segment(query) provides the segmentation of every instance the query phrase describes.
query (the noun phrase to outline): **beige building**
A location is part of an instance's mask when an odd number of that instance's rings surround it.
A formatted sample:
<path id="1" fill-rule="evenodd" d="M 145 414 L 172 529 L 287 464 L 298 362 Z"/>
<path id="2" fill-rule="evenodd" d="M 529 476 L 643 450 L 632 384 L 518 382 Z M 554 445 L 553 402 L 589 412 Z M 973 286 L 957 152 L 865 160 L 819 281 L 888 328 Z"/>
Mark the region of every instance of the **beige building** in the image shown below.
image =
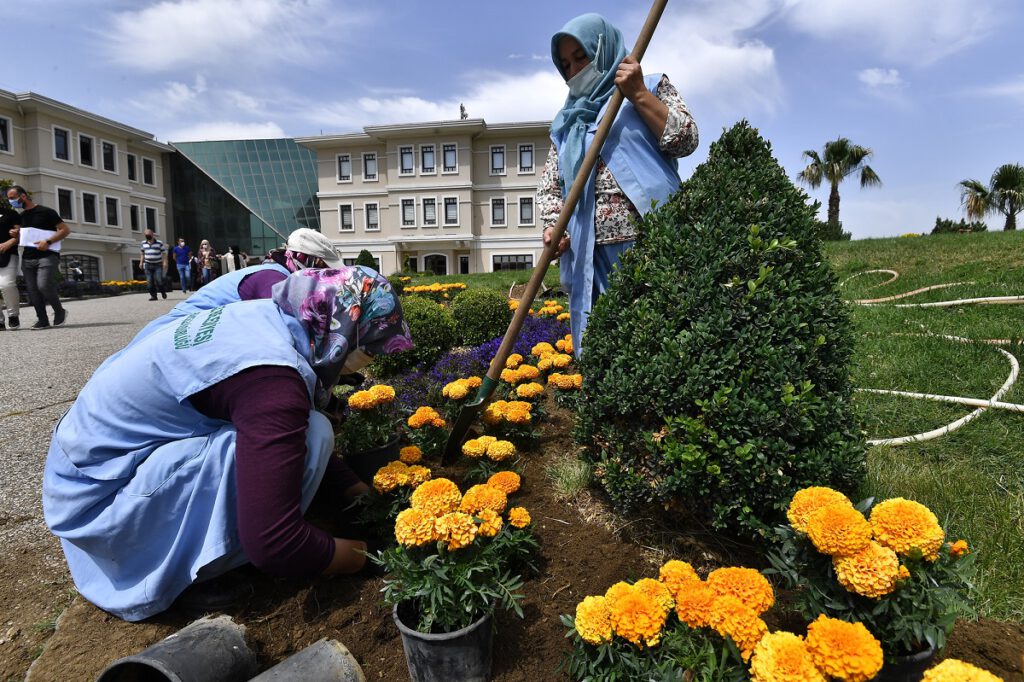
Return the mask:
<path id="1" fill-rule="evenodd" d="M 300 138 L 295 141 L 317 153 L 321 231 L 336 243 L 347 261 L 353 261 L 361 250 L 368 250 L 378 261 L 379 269 L 387 275 L 403 268 L 440 274 L 466 274 L 508 269 L 532 269 L 544 247 L 536 207 L 536 187 L 550 147 L 548 122 L 488 124 L 481 118 L 455 121 L 365 127 L 361 133 Z"/>
<path id="2" fill-rule="evenodd" d="M 155 140 L 151 134 L 34 93 L 12 93 L 0 89 L 0 177 L 27 188 L 34 201 L 58 211 L 72 232 L 62 243 L 62 272 L 71 260 L 77 260 L 89 280 L 127 279 L 132 276 L 144 228 L 151 227 L 168 243 L 166 226 L 170 225 L 168 194 L 167 158 L 174 148 Z"/>

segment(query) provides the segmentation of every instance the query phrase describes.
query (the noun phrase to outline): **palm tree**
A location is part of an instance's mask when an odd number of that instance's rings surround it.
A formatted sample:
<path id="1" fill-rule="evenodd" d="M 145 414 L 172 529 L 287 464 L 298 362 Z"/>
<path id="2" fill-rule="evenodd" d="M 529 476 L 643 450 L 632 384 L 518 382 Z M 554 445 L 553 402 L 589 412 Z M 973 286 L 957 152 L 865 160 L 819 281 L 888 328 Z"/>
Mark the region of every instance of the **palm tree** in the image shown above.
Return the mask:
<path id="1" fill-rule="evenodd" d="M 1004 164 L 994 171 L 988 188 L 978 180 L 971 179 L 960 181 L 961 200 L 969 219 L 980 219 L 989 213 L 1003 213 L 1006 217 L 1004 230 L 1016 230 L 1016 214 L 1024 210 L 1024 167 L 1020 164 Z"/>
<path id="2" fill-rule="evenodd" d="M 835 140 L 825 143 L 823 154 L 819 156 L 818 151 L 808 150 L 803 152 L 803 157 L 810 162 L 806 168 L 797 175 L 798 179 L 812 188 L 818 188 L 824 180 L 828 180 L 831 186 L 828 207 L 828 217 L 829 233 L 840 234 L 839 213 L 840 199 L 838 186 L 845 178 L 859 171 L 861 187 L 881 185 L 881 181 L 873 169 L 863 162 L 874 154 L 871 149 L 853 144 L 846 138 L 841 137 Z"/>

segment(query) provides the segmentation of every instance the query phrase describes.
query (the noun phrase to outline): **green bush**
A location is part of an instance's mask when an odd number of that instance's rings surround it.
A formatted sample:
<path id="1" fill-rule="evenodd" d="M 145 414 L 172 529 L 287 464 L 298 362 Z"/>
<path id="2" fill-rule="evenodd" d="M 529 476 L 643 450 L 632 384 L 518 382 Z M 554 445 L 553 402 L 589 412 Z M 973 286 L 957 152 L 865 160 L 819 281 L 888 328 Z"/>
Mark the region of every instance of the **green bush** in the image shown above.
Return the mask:
<path id="1" fill-rule="evenodd" d="M 595 475 L 618 507 L 627 509 L 655 503 L 686 511 L 716 529 L 727 529 L 745 536 L 763 536 L 796 490 L 809 485 L 829 485 L 850 492 L 863 477 L 865 447 L 850 404 L 849 364 L 853 346 L 851 326 L 816 232 L 816 206 L 790 182 L 763 139 L 744 120 L 711 145 L 709 157 L 670 201 L 650 213 L 640 224 L 636 246 L 625 255 L 608 291 L 595 305 L 583 343 L 584 392 L 580 399 L 576 435 L 595 464 Z"/>
<path id="2" fill-rule="evenodd" d="M 512 318 L 513 312 L 509 307 L 507 296 L 496 291 L 478 288 L 464 290 L 457 294 L 451 304 L 451 312 L 456 323 L 462 345 L 476 346 L 504 334 Z"/>
<path id="3" fill-rule="evenodd" d="M 458 341 L 458 336 L 455 322 L 450 311 L 442 306 L 425 298 L 407 297 L 402 299 L 402 308 L 405 319 L 409 326 L 415 347 L 411 350 L 396 354 L 378 356 L 373 363 L 374 373 L 385 378 L 408 370 L 421 363 L 431 365 L 442 355 L 455 346 Z"/>
<path id="4" fill-rule="evenodd" d="M 962 217 L 958 222 L 951 219 L 944 219 L 937 217 L 933 228 L 930 234 L 978 232 L 982 232 L 987 231 L 987 224 L 981 221 L 966 222 Z"/>
<path id="5" fill-rule="evenodd" d="M 393 274 L 388 276 L 387 279 L 396 295 L 401 296 L 403 293 L 406 285 L 405 276 L 398 273 Z"/>
<path id="6" fill-rule="evenodd" d="M 374 269 L 378 268 L 377 261 L 369 251 L 363 248 L 356 257 L 355 265 L 367 267 Z"/>

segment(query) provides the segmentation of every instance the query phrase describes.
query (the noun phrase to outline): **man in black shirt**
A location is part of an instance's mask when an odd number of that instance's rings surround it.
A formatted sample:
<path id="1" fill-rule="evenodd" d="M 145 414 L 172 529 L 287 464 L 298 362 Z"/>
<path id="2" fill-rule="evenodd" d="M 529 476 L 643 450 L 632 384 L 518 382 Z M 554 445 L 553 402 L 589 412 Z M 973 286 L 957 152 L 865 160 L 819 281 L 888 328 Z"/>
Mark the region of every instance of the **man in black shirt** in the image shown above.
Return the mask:
<path id="1" fill-rule="evenodd" d="M 35 330 L 50 328 L 46 305 L 50 305 L 54 311 L 53 327 L 63 325 L 68 314 L 60 303 L 56 282 L 56 277 L 60 261 L 60 242 L 70 234 L 70 230 L 56 211 L 34 203 L 24 188 L 13 184 L 7 191 L 7 198 L 12 207 L 21 211 L 18 221 L 21 227 L 14 230 L 19 235 L 19 242 L 22 247 L 22 269 L 30 302 L 36 310 L 37 321 L 30 329 Z"/>

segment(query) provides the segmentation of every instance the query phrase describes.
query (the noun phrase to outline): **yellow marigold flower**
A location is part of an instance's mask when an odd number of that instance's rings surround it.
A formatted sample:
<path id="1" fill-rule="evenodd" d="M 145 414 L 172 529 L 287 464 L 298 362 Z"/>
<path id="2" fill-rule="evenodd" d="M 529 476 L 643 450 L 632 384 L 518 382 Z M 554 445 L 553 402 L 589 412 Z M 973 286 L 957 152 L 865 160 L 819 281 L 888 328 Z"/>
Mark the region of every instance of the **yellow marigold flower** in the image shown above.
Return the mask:
<path id="1" fill-rule="evenodd" d="M 504 415 L 505 420 L 512 424 L 519 425 L 529 424 L 532 420 L 530 412 L 520 409 L 511 409 L 506 411 Z"/>
<path id="2" fill-rule="evenodd" d="M 503 420 L 503 414 L 501 410 L 492 404 L 486 407 L 481 415 L 481 418 L 486 425 L 495 426 Z"/>
<path id="3" fill-rule="evenodd" d="M 639 580 L 633 585 L 633 589 L 641 592 L 652 598 L 665 613 L 667 615 L 675 606 L 674 598 L 669 590 L 664 584 L 657 580 L 650 578 L 644 578 Z"/>
<path id="4" fill-rule="evenodd" d="M 350 409 L 363 411 L 372 409 L 377 406 L 377 401 L 374 395 L 367 389 L 362 391 L 358 391 L 350 395 L 348 399 L 348 405 Z"/>
<path id="5" fill-rule="evenodd" d="M 833 557 L 833 563 L 839 583 L 849 591 L 870 598 L 878 598 L 890 593 L 895 589 L 899 574 L 899 564 L 896 554 L 891 550 L 872 541 L 862 550 L 856 554 L 844 557 L 839 556 Z"/>
<path id="6" fill-rule="evenodd" d="M 424 406 L 417 409 L 415 413 L 410 416 L 407 423 L 412 429 L 418 429 L 428 425 L 443 427 L 445 426 L 444 421 L 436 410 L 428 406 Z"/>
<path id="7" fill-rule="evenodd" d="M 447 424 L 443 418 L 439 417 L 432 420 L 431 425 L 437 428 L 445 428 Z"/>
<path id="8" fill-rule="evenodd" d="M 403 485 L 407 479 L 393 469 L 386 467 L 381 467 L 375 474 L 373 478 L 373 487 L 380 493 L 384 494 L 389 493 Z"/>
<path id="9" fill-rule="evenodd" d="M 423 546 L 438 539 L 435 524 L 435 517 L 430 513 L 424 510 L 415 508 L 409 508 L 399 513 L 396 519 L 395 530 L 395 536 L 397 541 L 404 546 L 411 547 Z"/>
<path id="10" fill-rule="evenodd" d="M 645 593 L 634 589 L 612 601 L 608 601 L 611 625 L 615 634 L 638 646 L 655 646 L 659 643 L 666 618 L 666 613 L 656 601 Z"/>
<path id="11" fill-rule="evenodd" d="M 836 504 L 817 509 L 806 520 L 806 533 L 819 552 L 833 556 L 847 556 L 861 551 L 871 540 L 872 531 L 871 526 L 863 514 L 851 506 Z"/>
<path id="12" fill-rule="evenodd" d="M 552 358 L 552 362 L 555 368 L 562 369 L 567 367 L 571 364 L 572 360 L 572 356 L 565 354 L 555 354 Z"/>
<path id="13" fill-rule="evenodd" d="M 595 645 L 610 641 L 612 636 L 612 629 L 610 611 L 605 598 L 601 596 L 589 596 L 577 605 L 575 619 L 575 628 L 577 632 L 584 641 Z"/>
<path id="14" fill-rule="evenodd" d="M 557 300 L 545 300 L 544 303 L 545 306 L 554 306 L 558 305 L 558 304 Z"/>
<path id="15" fill-rule="evenodd" d="M 935 515 L 925 506 L 917 502 L 900 498 L 893 498 L 880 503 L 872 509 L 870 521 L 877 542 L 901 555 L 915 557 L 922 556 L 931 562 L 937 559 L 939 550 L 946 536 Z"/>
<path id="16" fill-rule="evenodd" d="M 808 626 L 806 646 L 817 668 L 827 676 L 850 682 L 865 682 L 875 678 L 883 664 L 883 653 L 881 645 L 862 623 L 848 623 L 822 615 Z"/>
<path id="17" fill-rule="evenodd" d="M 542 372 L 547 372 L 551 370 L 553 366 L 552 356 L 544 356 L 538 361 L 537 366 L 538 370 Z"/>
<path id="18" fill-rule="evenodd" d="M 510 299 L 508 302 L 509 309 L 513 311 L 517 310 L 520 304 L 520 300 L 514 300 Z"/>
<path id="19" fill-rule="evenodd" d="M 902 581 L 910 578 L 911 574 L 905 565 L 900 565 L 898 571 L 897 580 Z"/>
<path id="20" fill-rule="evenodd" d="M 406 464 L 415 464 L 422 460 L 422 450 L 417 446 L 414 445 L 401 448 L 400 453 L 400 461 Z"/>
<path id="21" fill-rule="evenodd" d="M 487 457 L 493 461 L 504 461 L 516 455 L 516 449 L 514 444 L 509 441 L 501 440 L 487 445 L 486 452 Z"/>
<path id="22" fill-rule="evenodd" d="M 412 487 L 416 487 L 431 479 L 432 475 L 431 470 L 423 466 L 417 465 L 408 466 L 407 474 L 408 478 L 407 485 Z"/>
<path id="23" fill-rule="evenodd" d="M 619 581 L 608 588 L 604 596 L 605 600 L 609 605 L 626 595 L 630 594 L 634 589 L 632 585 L 623 581 Z"/>
<path id="24" fill-rule="evenodd" d="M 950 548 L 950 555 L 953 557 L 960 557 L 969 554 L 968 543 L 964 540 L 960 539 L 953 543 Z"/>
<path id="25" fill-rule="evenodd" d="M 545 342 L 541 342 L 533 346 L 531 350 L 531 355 L 539 357 L 546 353 L 553 353 L 555 349 L 554 349 L 550 343 Z"/>
<path id="26" fill-rule="evenodd" d="M 493 436 L 487 435 L 483 435 L 477 438 L 477 439 L 485 448 L 497 442 L 497 438 Z"/>
<path id="27" fill-rule="evenodd" d="M 502 370 L 499 376 L 500 380 L 507 383 L 512 384 L 518 383 L 519 376 L 518 371 L 514 369 L 509 369 L 507 368 Z"/>
<path id="28" fill-rule="evenodd" d="M 474 377 L 476 376 L 465 379 L 466 384 L 472 389 L 476 389 L 480 387 L 482 383 L 481 377 Z"/>
<path id="29" fill-rule="evenodd" d="M 443 515 L 436 520 L 436 526 L 438 537 L 441 541 L 446 541 L 448 550 L 456 550 L 464 548 L 472 544 L 478 532 L 478 528 L 471 515 L 461 512 L 450 512 Z"/>
<path id="30" fill-rule="evenodd" d="M 808 517 L 814 512 L 821 508 L 834 504 L 845 504 L 852 507 L 850 500 L 843 494 L 830 488 L 824 487 L 808 487 L 797 492 L 790 503 L 787 512 L 787 518 L 794 529 L 802 533 L 807 533 L 806 526 Z"/>
<path id="31" fill-rule="evenodd" d="M 709 627 L 710 623 L 710 615 L 713 604 L 717 597 L 713 590 L 705 583 L 699 580 L 690 580 L 680 583 L 675 595 L 677 615 L 682 622 L 693 628 Z"/>
<path id="32" fill-rule="evenodd" d="M 517 528 L 524 528 L 532 522 L 529 512 L 524 507 L 514 507 L 509 511 L 508 518 L 510 525 Z"/>
<path id="33" fill-rule="evenodd" d="M 411 497 L 411 506 L 426 511 L 436 517 L 457 510 L 461 502 L 461 494 L 456 484 L 447 478 L 439 478 L 422 483 L 414 490 Z"/>
<path id="34" fill-rule="evenodd" d="M 520 380 L 533 380 L 539 378 L 540 372 L 536 366 L 524 364 L 518 368 Z"/>
<path id="35" fill-rule="evenodd" d="M 482 537 L 494 537 L 499 533 L 503 525 L 503 519 L 499 514 L 490 509 L 484 509 L 475 515 L 480 519 L 480 523 L 478 527 L 478 534 Z"/>
<path id="36" fill-rule="evenodd" d="M 957 659 L 947 659 L 925 672 L 922 678 L 922 682 L 1004 682 L 1001 678 L 987 671 Z"/>
<path id="37" fill-rule="evenodd" d="M 490 509 L 499 514 L 503 513 L 507 506 L 507 495 L 499 488 L 486 484 L 479 484 L 471 487 L 463 496 L 459 510 L 468 514 L 474 514 L 486 509 Z"/>
<path id="38" fill-rule="evenodd" d="M 818 670 L 801 637 L 788 632 L 778 632 L 765 635 L 755 647 L 750 663 L 751 682 L 826 682 L 825 678 Z"/>
<path id="39" fill-rule="evenodd" d="M 754 569 L 737 567 L 729 567 L 715 570 L 708 575 L 707 584 L 717 596 L 732 595 L 751 608 L 759 615 L 763 613 L 773 606 L 775 602 L 774 592 L 769 582 L 761 573 Z"/>
<path id="40" fill-rule="evenodd" d="M 486 446 L 481 443 L 479 439 L 472 439 L 465 441 L 462 447 L 462 453 L 466 456 L 473 458 L 481 458 L 486 452 Z"/>
<path id="41" fill-rule="evenodd" d="M 543 386 L 541 384 L 534 382 L 521 384 L 517 387 L 516 392 L 517 396 L 528 400 L 533 399 L 543 394 L 544 390 Z"/>
<path id="42" fill-rule="evenodd" d="M 659 579 L 668 589 L 674 600 L 679 590 L 684 583 L 694 581 L 700 582 L 700 578 L 690 564 L 686 562 L 678 560 L 670 560 L 663 565 L 659 571 Z"/>
<path id="43" fill-rule="evenodd" d="M 714 598 L 709 617 L 710 624 L 721 636 L 730 638 L 741 652 L 741 656 L 745 663 L 749 660 L 755 647 L 768 632 L 767 624 L 758 616 L 755 610 L 745 604 L 739 598 L 729 595 Z"/>
<path id="44" fill-rule="evenodd" d="M 505 367 L 509 369 L 515 369 L 519 367 L 523 361 L 523 356 L 517 353 L 513 353 L 507 358 L 505 363 Z"/>
<path id="45" fill-rule="evenodd" d="M 497 488 L 510 495 L 518 491 L 521 485 L 521 478 L 519 474 L 513 471 L 500 471 L 491 476 L 488 480 L 487 484 Z"/>
<path id="46" fill-rule="evenodd" d="M 370 387 L 369 391 L 374 397 L 378 404 L 383 404 L 392 402 L 395 399 L 396 395 L 394 388 L 388 385 L 380 384 Z"/>
<path id="47" fill-rule="evenodd" d="M 442 396 L 454 400 L 461 400 L 465 398 L 469 395 L 470 388 L 465 380 L 459 379 L 445 385 L 442 390 Z"/>
<path id="48" fill-rule="evenodd" d="M 570 318 L 570 314 L 567 312 L 563 312 L 558 315 L 556 319 L 559 321 L 568 321 Z"/>

